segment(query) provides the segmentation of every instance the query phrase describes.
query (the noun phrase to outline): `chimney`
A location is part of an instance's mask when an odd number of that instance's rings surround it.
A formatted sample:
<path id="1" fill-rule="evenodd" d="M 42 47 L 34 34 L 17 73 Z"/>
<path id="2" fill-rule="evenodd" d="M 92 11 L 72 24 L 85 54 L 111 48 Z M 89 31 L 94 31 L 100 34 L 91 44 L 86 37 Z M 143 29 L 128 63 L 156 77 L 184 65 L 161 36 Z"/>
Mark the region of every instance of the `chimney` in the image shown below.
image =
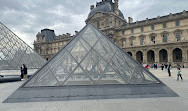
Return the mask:
<path id="1" fill-rule="evenodd" d="M 119 15 L 119 7 L 118 9 L 119 5 L 119 0 L 114 0 L 114 10 L 117 15 Z"/>
<path id="2" fill-rule="evenodd" d="M 71 34 L 70 33 L 66 33 L 67 36 L 71 36 Z"/>
<path id="3" fill-rule="evenodd" d="M 94 9 L 94 5 L 91 5 L 90 7 L 90 11 Z"/>
<path id="4" fill-rule="evenodd" d="M 80 32 L 77 31 L 75 31 L 75 35 L 76 35 Z"/>
<path id="5" fill-rule="evenodd" d="M 133 18 L 129 17 L 128 18 L 128 23 L 133 23 Z"/>

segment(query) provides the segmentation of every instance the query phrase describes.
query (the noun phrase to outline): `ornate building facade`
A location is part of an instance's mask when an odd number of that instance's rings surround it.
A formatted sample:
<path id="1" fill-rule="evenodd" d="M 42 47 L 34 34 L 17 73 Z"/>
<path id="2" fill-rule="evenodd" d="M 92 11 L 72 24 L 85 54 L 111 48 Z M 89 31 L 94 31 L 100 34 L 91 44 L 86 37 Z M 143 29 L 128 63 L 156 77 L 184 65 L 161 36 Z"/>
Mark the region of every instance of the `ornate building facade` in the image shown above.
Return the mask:
<path id="1" fill-rule="evenodd" d="M 37 39 L 34 42 L 34 50 L 44 58 L 47 60 L 49 59 L 55 54 L 64 46 L 70 41 L 73 36 L 70 35 L 72 34 L 66 33 L 68 34 L 64 34 L 57 36 L 55 35 L 54 30 L 47 29 L 43 29 L 42 31 L 41 29 L 41 33 L 39 32 L 36 36 Z M 77 33 L 76 31 L 75 33 Z"/>
<path id="2" fill-rule="evenodd" d="M 149 19 L 147 18 L 146 20 L 133 22 L 133 18 L 129 17 L 128 16 L 128 20 L 125 19 L 123 13 L 118 9 L 119 1 L 115 0 L 112 3 L 112 0 L 102 0 L 101 2 L 97 2 L 95 6 L 91 4 L 90 10 L 91 10 L 85 22 L 94 24 L 98 28 L 106 35 L 114 41 L 118 45 L 122 48 L 135 59 L 139 62 L 145 64 L 154 64 L 154 63 L 159 65 L 169 63 L 173 65 L 179 64 L 183 66 L 188 67 L 188 12 L 184 11 L 179 13 L 166 15 L 164 16 L 159 16 L 155 18 Z M 38 45 L 38 38 L 42 37 L 40 33 L 37 36 L 37 41 L 35 41 L 34 46 L 37 46 L 38 49 L 42 49 L 44 55 L 40 54 L 42 53 L 38 51 L 40 50 L 35 50 L 42 56 L 50 58 L 54 53 L 48 54 L 50 56 L 46 56 L 45 53 L 48 48 L 43 47 L 50 46 L 49 43 L 44 40 L 43 44 L 47 44 L 45 46 L 41 45 Z M 72 38 L 68 37 L 70 39 L 62 40 L 57 40 L 56 44 L 57 43 L 62 42 L 66 42 Z M 54 43 L 56 41 L 56 40 L 52 42 Z M 59 47 L 62 45 L 58 46 Z"/>

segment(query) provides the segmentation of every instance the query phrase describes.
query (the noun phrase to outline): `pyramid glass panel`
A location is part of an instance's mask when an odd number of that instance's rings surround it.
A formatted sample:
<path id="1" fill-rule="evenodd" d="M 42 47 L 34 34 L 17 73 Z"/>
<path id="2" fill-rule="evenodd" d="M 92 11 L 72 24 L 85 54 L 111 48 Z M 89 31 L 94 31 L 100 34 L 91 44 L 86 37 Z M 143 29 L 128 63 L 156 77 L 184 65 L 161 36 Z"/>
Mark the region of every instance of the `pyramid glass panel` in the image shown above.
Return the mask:
<path id="1" fill-rule="evenodd" d="M 97 42 L 100 37 L 101 36 L 97 36 L 96 32 L 93 30 L 95 29 L 93 29 L 89 27 L 88 27 L 84 33 L 83 33 L 82 37 L 92 48 L 93 46 L 96 42 Z"/>
<path id="2" fill-rule="evenodd" d="M 46 61 L 39 55 L 35 52 L 34 52 L 32 48 L 23 41 L 10 30 L 5 26 L 1 23 L 0 24 L 0 57 L 2 60 L 0 61 L 5 61 L 2 63 L 6 63 L 6 65 L 2 64 L 0 64 L 4 66 L 0 66 L 0 70 L 3 70 L 20 69 L 21 65 L 24 64 L 29 68 L 36 69 L 41 68 L 42 66 Z M 6 60 L 5 58 L 6 56 Z"/>
<path id="3" fill-rule="evenodd" d="M 78 41 L 71 51 L 70 51 L 72 56 L 76 59 L 77 62 L 80 62 L 88 52 L 88 50 L 84 47 L 80 41 Z M 85 46 L 88 47 L 90 46 Z M 84 42 L 83 40 L 82 42 Z"/>
<path id="4" fill-rule="evenodd" d="M 68 77 L 76 67 L 77 66 L 77 62 L 73 59 L 73 57 L 68 54 L 67 53 L 67 57 L 61 59 L 62 61 L 60 65 L 55 67 L 57 67 L 57 69 L 53 70 L 55 69 L 50 69 L 54 71 L 53 72 L 55 76 L 61 85 L 63 84 L 63 83 Z"/>
<path id="5" fill-rule="evenodd" d="M 92 50 L 90 50 L 90 51 L 82 62 L 81 65 L 83 68 L 86 73 L 87 71 L 87 74 L 93 79 L 91 80 L 97 81 L 99 78 L 103 73 L 103 72 L 105 69 L 107 65 L 107 63 L 103 60 L 101 56 L 98 55 L 96 51 Z"/>
<path id="6" fill-rule="evenodd" d="M 84 28 L 63 48 L 45 65 L 40 70 L 40 71 L 35 73 L 33 78 L 28 81 L 35 81 L 36 77 L 39 78 L 46 76 L 45 81 L 48 82 L 46 79 L 49 74 L 50 78 L 55 78 L 52 80 L 57 80 L 56 82 L 46 83 L 46 86 L 51 85 L 67 86 L 74 85 L 94 85 L 117 84 L 156 84 L 161 82 L 148 71 L 139 64 L 126 53 L 110 40 L 94 27 L 90 23 Z M 45 86 L 45 83 L 41 82 L 37 82 L 28 86 Z M 25 87 L 29 83 L 25 82 Z M 39 79 L 42 80 L 44 79 Z"/>
<path id="7" fill-rule="evenodd" d="M 26 87 L 34 87 L 39 86 L 37 87 L 46 86 L 60 86 L 59 82 L 57 80 L 53 74 L 48 66 L 47 66 L 43 68 L 45 70 L 39 70 L 38 72 L 39 74 L 35 76 L 27 83 Z"/>
<path id="8" fill-rule="evenodd" d="M 110 47 L 109 47 L 107 42 L 106 44 L 102 38 L 96 43 L 96 45 L 94 47 L 95 50 L 103 57 L 105 61 L 109 62 L 114 54 Z"/>
<path id="9" fill-rule="evenodd" d="M 108 66 L 105 70 L 103 75 L 101 75 L 100 79 L 99 79 L 97 84 L 126 84 L 123 80 L 116 72 L 117 71 L 113 71 L 115 70 L 110 66 Z"/>
<path id="10" fill-rule="evenodd" d="M 67 79 L 64 83 L 63 85 L 93 85 L 92 79 L 90 77 L 87 73 L 83 71 L 83 69 L 79 66 L 77 67 L 76 68 L 73 72 Z"/>

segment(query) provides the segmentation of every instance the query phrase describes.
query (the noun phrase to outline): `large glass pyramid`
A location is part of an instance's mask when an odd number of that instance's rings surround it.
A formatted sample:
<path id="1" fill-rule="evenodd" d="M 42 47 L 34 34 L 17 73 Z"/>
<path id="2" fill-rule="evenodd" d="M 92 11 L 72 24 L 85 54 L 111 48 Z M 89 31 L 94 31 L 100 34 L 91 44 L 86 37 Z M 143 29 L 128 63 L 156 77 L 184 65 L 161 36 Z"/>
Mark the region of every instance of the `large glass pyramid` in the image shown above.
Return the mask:
<path id="1" fill-rule="evenodd" d="M 92 25 L 88 24 L 80 31 L 81 32 L 77 35 L 63 48 L 45 65 L 39 70 L 38 70 L 30 80 L 24 84 L 24 87 L 48 86 L 57 86 L 78 85 L 94 85 L 117 84 L 156 84 L 161 82 L 159 80 L 137 62 L 131 58 L 128 54 L 121 49 L 108 38 Z"/>
<path id="2" fill-rule="evenodd" d="M 20 69 L 21 65 L 24 64 L 30 69 L 37 69 L 42 67 L 42 66 L 46 61 L 39 55 L 35 52 L 34 52 L 32 48 L 28 45 L 16 35 L 4 25 L 1 22 L 0 25 L 0 70 L 15 70 Z"/>

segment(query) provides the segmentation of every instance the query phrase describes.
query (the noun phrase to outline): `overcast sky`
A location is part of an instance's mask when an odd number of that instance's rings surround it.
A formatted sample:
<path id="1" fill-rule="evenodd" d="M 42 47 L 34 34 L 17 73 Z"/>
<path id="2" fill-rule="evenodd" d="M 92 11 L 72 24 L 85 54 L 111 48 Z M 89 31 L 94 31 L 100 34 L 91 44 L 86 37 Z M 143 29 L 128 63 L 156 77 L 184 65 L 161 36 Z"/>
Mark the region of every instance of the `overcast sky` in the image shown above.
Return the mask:
<path id="1" fill-rule="evenodd" d="M 64 33 L 69 33 L 74 34 L 75 30 L 79 31 L 85 25 L 85 21 L 90 11 L 90 6 L 102 0 L 0 0 L 0 21 L 4 24 L 33 48 L 33 42 L 36 38 L 36 34 L 42 30 L 40 29 L 49 28 L 55 30 L 56 36 Z M 159 16 L 167 15 L 170 13 L 174 13 L 181 12 L 184 10 L 188 10 L 188 0 L 119 0 L 120 4 L 119 5 L 120 10 L 124 13 L 125 18 L 132 17 L 135 21 L 139 20 L 143 20 L 147 18 L 153 18 Z"/>

